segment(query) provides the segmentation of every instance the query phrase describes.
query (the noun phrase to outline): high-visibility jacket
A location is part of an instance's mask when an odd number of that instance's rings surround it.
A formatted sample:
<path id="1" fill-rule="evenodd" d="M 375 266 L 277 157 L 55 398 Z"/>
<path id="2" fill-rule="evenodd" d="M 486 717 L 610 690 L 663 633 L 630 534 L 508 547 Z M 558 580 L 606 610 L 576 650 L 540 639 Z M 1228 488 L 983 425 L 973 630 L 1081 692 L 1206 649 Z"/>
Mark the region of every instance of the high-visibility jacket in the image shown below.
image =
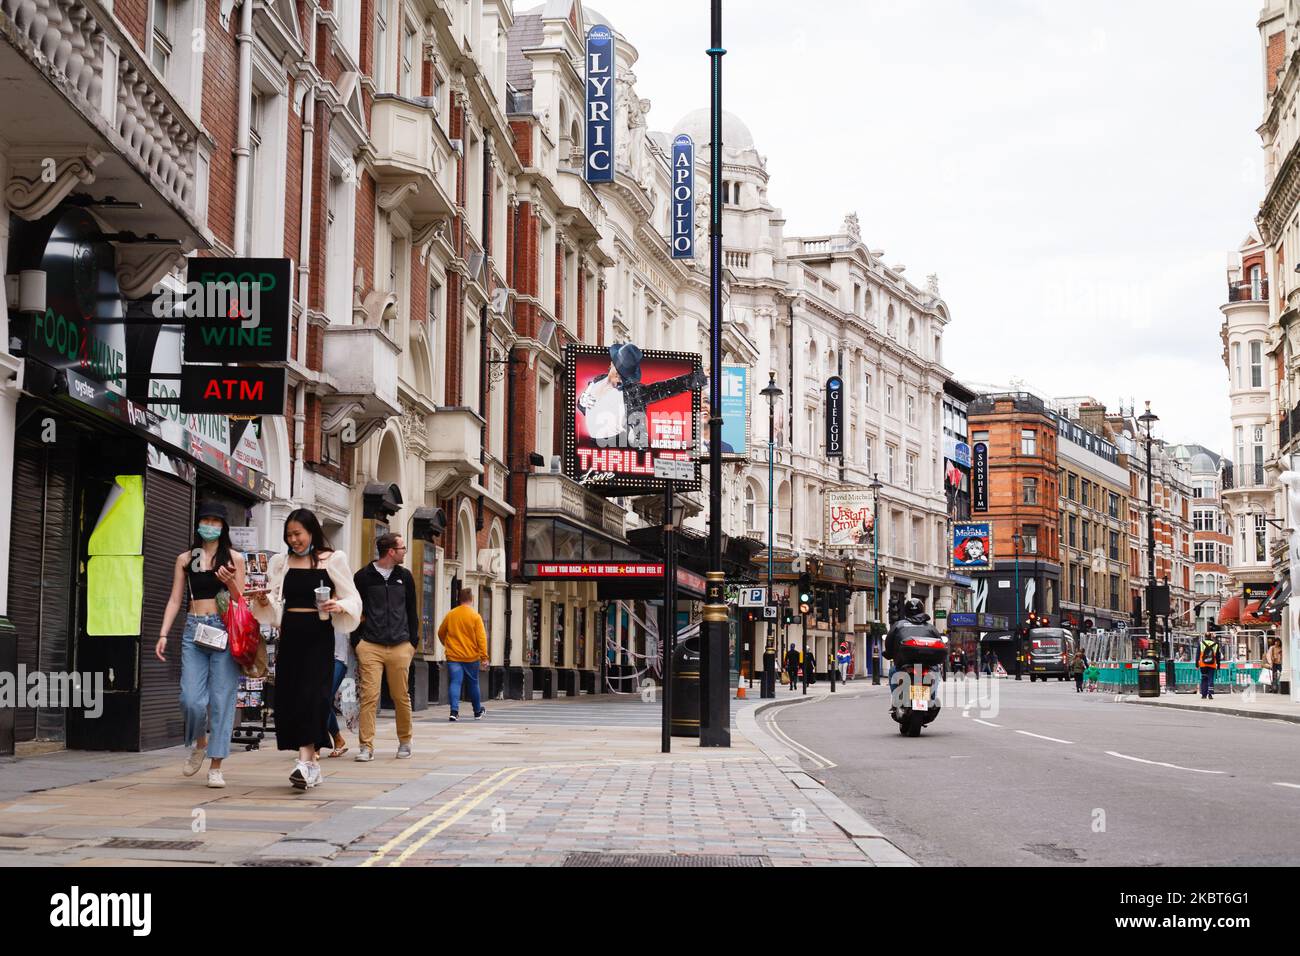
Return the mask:
<path id="1" fill-rule="evenodd" d="M 1197 667 L 1201 669 L 1218 669 L 1221 658 L 1220 648 L 1216 641 L 1203 641 L 1200 646 L 1198 652 Z"/>

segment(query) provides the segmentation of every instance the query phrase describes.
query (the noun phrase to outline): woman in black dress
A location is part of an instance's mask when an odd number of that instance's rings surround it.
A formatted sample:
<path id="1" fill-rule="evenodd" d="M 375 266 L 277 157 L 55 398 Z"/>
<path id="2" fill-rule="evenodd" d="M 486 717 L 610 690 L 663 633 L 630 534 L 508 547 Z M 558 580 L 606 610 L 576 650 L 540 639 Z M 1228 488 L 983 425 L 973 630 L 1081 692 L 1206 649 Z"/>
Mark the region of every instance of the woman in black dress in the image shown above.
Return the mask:
<path id="1" fill-rule="evenodd" d="M 274 712 L 278 750 L 298 750 L 298 758 L 289 780 L 296 789 L 315 787 L 322 781 L 317 750 L 333 746 L 327 727 L 331 710 L 335 628 L 350 632 L 358 627 L 362 604 L 344 553 L 331 549 L 313 512 L 298 508 L 287 517 L 283 536 L 290 552 L 273 557 L 268 568 L 268 590 L 255 594 L 252 609 L 256 618 L 279 627 L 276 659 Z M 330 596 L 317 605 L 316 589 L 327 588 Z"/>

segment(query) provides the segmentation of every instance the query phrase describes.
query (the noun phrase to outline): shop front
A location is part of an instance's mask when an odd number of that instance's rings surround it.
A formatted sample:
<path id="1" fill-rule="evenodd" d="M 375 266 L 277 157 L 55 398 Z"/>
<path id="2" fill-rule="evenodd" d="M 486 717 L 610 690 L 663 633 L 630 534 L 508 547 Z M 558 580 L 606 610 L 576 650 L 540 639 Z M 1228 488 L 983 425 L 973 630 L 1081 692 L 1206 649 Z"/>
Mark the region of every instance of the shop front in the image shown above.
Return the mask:
<path id="1" fill-rule="evenodd" d="M 114 250 L 85 210 L 65 207 L 38 221 L 15 223 L 10 268 L 40 269 L 47 277 L 47 310 L 13 326 L 25 362 L 15 435 L 9 607 L 18 633 L 18 665 L 48 678 L 74 674 L 84 689 L 81 701 L 50 695 L 16 711 L 14 748 L 19 755 L 63 748 L 140 751 L 181 744 L 184 731 L 178 706 L 180 653 L 159 661 L 153 652 L 171 590 L 175 557 L 193 545 L 196 501 L 209 497 L 227 505 L 235 547 L 249 552 L 267 544 L 266 506 L 275 489 L 266 473 L 277 456 L 263 421 L 177 414 L 176 406 L 147 403 L 176 382 L 162 376 L 179 370 L 179 330 L 119 322 L 133 311 L 117 287 Z M 179 650 L 181 621 L 172 627 L 172 647 Z M 99 691 L 94 706 L 83 706 L 90 691 Z"/>

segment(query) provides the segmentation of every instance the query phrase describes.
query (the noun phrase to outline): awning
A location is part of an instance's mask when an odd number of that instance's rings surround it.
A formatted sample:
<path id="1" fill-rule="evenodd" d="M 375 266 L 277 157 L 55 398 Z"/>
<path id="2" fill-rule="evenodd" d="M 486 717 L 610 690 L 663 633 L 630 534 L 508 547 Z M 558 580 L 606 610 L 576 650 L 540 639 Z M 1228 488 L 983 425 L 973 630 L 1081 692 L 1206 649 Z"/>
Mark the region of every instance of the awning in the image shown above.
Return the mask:
<path id="1" fill-rule="evenodd" d="M 1266 601 L 1252 601 L 1243 608 L 1241 596 L 1234 594 L 1222 607 L 1216 620 L 1218 624 L 1240 624 L 1246 626 L 1262 627 L 1271 624 L 1266 611 L 1261 610 L 1261 606 Z"/>

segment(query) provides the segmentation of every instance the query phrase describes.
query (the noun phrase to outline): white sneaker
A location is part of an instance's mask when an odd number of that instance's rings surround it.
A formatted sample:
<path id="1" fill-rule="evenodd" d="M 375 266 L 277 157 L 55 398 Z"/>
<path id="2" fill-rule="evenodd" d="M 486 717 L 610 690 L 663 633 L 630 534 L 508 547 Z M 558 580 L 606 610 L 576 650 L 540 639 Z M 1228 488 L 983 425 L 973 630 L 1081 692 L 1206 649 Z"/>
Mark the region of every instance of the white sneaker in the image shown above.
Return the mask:
<path id="1" fill-rule="evenodd" d="M 310 775 L 307 780 L 307 788 L 314 788 L 320 785 L 323 781 L 323 776 L 319 764 L 315 763 L 311 763 L 307 765 L 310 771 Z"/>
<path id="2" fill-rule="evenodd" d="M 306 790 L 310 784 L 311 774 L 310 765 L 301 760 L 295 761 L 295 767 L 289 778 L 291 784 L 295 789 Z"/>
<path id="3" fill-rule="evenodd" d="M 190 749 L 182 771 L 185 776 L 194 776 L 201 768 L 206 755 L 206 748 L 198 748 L 197 746 Z"/>
<path id="4" fill-rule="evenodd" d="M 223 775 L 221 770 L 217 769 L 210 769 L 208 775 L 207 786 L 210 788 L 223 788 L 226 786 Z"/>
<path id="5" fill-rule="evenodd" d="M 374 757 L 372 748 L 364 746 L 362 746 L 354 761 L 363 762 L 373 761 Z"/>

